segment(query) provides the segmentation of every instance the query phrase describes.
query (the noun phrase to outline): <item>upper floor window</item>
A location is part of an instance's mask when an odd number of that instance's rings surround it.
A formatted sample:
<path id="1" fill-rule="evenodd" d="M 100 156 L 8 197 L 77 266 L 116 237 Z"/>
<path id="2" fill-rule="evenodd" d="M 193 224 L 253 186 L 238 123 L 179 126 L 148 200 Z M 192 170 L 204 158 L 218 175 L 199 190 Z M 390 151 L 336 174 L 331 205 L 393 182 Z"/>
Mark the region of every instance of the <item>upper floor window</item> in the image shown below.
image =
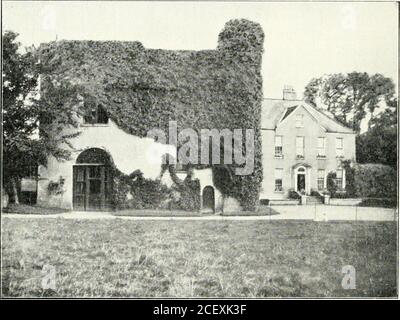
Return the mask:
<path id="1" fill-rule="evenodd" d="M 337 136 L 336 141 L 336 156 L 339 157 L 343 157 L 344 153 L 343 152 L 343 138 L 338 138 Z"/>
<path id="2" fill-rule="evenodd" d="M 282 137 L 283 136 L 275 136 L 275 157 L 282 157 L 283 155 Z"/>
<path id="3" fill-rule="evenodd" d="M 87 110 L 85 115 L 84 118 L 84 123 L 87 124 L 108 124 L 108 116 L 106 111 L 103 106 L 99 105 L 91 107 Z"/>
<path id="4" fill-rule="evenodd" d="M 275 180 L 275 191 L 283 191 L 283 185 L 282 181 L 283 173 L 283 169 L 279 168 L 277 169 L 275 169 L 275 174 L 274 172 Z"/>
<path id="5" fill-rule="evenodd" d="M 323 190 L 325 187 L 325 171 L 324 169 L 320 169 L 319 171 L 318 169 L 318 173 L 317 182 L 318 190 Z"/>
<path id="6" fill-rule="evenodd" d="M 296 128 L 299 128 L 304 126 L 303 121 L 304 115 L 302 114 L 297 114 L 296 117 Z"/>
<path id="7" fill-rule="evenodd" d="M 326 155 L 325 149 L 326 147 L 325 145 L 326 141 L 325 137 L 320 137 L 318 138 L 317 149 L 317 156 L 320 157 L 325 157 Z"/>
<path id="8" fill-rule="evenodd" d="M 304 140 L 304 136 L 297 136 L 296 139 L 296 157 L 299 158 L 304 158 L 304 144 L 305 146 Z"/>

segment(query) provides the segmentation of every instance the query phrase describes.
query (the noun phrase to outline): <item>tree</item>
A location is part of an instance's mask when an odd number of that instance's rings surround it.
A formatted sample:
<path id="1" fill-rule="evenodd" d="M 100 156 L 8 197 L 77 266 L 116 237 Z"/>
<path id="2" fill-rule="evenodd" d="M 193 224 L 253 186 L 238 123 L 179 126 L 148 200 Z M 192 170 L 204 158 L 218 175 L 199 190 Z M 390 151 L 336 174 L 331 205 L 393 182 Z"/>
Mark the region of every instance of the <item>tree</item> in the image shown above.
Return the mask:
<path id="1" fill-rule="evenodd" d="M 370 127 L 368 131 L 356 137 L 356 155 L 358 163 L 379 163 L 391 166 L 392 167 L 396 167 L 397 163 L 397 115 L 395 110 L 388 108 L 378 116 L 370 121 Z"/>
<path id="2" fill-rule="evenodd" d="M 81 114 L 79 99 L 79 87 L 64 80 L 48 76 L 41 79 L 41 89 L 38 88 L 38 81 L 41 68 L 38 56 L 38 51 L 33 48 L 28 48 L 25 53 L 20 53 L 20 43 L 16 41 L 18 34 L 11 31 L 7 31 L 2 35 L 3 47 L 3 130 L 3 184 L 8 193 L 11 193 L 11 200 L 18 203 L 18 185 L 28 166 L 46 165 L 48 156 L 53 156 L 59 160 L 68 159 L 70 155 L 71 145 L 69 140 L 80 133 L 75 130 L 64 131 L 66 127 L 77 128 L 79 119 L 75 116 Z"/>
<path id="3" fill-rule="evenodd" d="M 336 172 L 332 171 L 328 173 L 327 178 L 327 189 L 332 197 L 334 196 L 337 190 L 337 186 L 335 181 L 336 179 Z"/>
<path id="4" fill-rule="evenodd" d="M 387 108 L 393 109 L 397 109 L 397 100 L 395 96 L 395 87 L 392 80 L 380 74 L 375 74 L 371 76 L 364 72 L 354 72 L 346 74 L 333 74 L 311 80 L 305 89 L 304 96 L 305 100 L 316 107 L 326 110 L 332 114 L 337 120 L 359 132 L 361 123 L 370 114 L 372 121 L 376 115 L 375 110 L 380 107 L 381 103 L 385 104 Z"/>

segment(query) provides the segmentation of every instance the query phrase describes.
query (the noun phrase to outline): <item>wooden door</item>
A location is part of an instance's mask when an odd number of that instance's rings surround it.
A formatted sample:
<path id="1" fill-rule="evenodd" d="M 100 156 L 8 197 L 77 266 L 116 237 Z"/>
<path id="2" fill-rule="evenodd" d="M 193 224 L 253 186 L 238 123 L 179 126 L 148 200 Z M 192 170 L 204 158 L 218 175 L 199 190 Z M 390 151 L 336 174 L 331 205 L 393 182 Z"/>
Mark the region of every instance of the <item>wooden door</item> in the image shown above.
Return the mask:
<path id="1" fill-rule="evenodd" d="M 85 166 L 74 166 L 73 201 L 74 210 L 93 211 L 100 211 L 110 209 L 111 197 L 112 189 L 110 171 L 108 167 L 101 165 L 89 165 Z"/>
<path id="2" fill-rule="evenodd" d="M 300 193 L 303 189 L 305 192 L 306 188 L 305 179 L 305 175 L 303 174 L 298 174 L 297 177 L 297 189 Z"/>
<path id="3" fill-rule="evenodd" d="M 86 167 L 84 166 L 74 166 L 73 169 L 73 206 L 74 210 L 81 211 L 87 210 L 86 209 L 86 198 L 87 200 L 86 192 L 87 186 L 86 171 Z"/>
<path id="4" fill-rule="evenodd" d="M 104 197 L 105 199 L 104 190 L 104 166 L 88 166 L 86 171 L 87 175 L 87 188 L 86 192 L 87 196 L 87 210 L 92 211 L 98 211 L 104 209 Z"/>
<path id="5" fill-rule="evenodd" d="M 202 211 L 205 212 L 214 212 L 215 204 L 215 200 L 214 191 L 213 187 L 209 186 L 207 186 L 203 189 L 202 202 Z"/>

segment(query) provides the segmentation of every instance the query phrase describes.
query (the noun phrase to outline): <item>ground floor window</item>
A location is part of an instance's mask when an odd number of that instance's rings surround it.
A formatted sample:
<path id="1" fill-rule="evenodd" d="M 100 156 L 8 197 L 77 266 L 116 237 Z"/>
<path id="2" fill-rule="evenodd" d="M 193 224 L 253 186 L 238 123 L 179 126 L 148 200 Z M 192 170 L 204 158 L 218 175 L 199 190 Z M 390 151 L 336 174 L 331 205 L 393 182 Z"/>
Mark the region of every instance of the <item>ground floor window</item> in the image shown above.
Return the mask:
<path id="1" fill-rule="evenodd" d="M 108 124 L 108 116 L 106 111 L 105 108 L 100 105 L 97 106 L 93 105 L 92 106 L 87 108 L 86 113 L 84 117 L 84 123 L 89 124 Z"/>
<path id="2" fill-rule="evenodd" d="M 336 172 L 336 176 L 335 183 L 338 189 L 342 189 L 343 187 L 343 170 L 341 169 L 337 169 Z"/>
<path id="3" fill-rule="evenodd" d="M 318 190 L 323 190 L 325 187 L 325 170 L 318 170 L 318 175 L 317 182 Z"/>
<path id="4" fill-rule="evenodd" d="M 283 191 L 282 177 L 283 175 L 283 169 L 277 168 L 279 169 L 275 169 L 275 191 L 279 191 L 277 192 Z"/>
<path id="5" fill-rule="evenodd" d="M 32 166 L 27 166 L 23 168 L 23 176 L 21 180 L 21 185 L 20 202 L 24 204 L 28 204 L 32 205 L 36 204 L 37 198 L 37 184 L 38 172 L 38 168 L 37 164 Z"/>

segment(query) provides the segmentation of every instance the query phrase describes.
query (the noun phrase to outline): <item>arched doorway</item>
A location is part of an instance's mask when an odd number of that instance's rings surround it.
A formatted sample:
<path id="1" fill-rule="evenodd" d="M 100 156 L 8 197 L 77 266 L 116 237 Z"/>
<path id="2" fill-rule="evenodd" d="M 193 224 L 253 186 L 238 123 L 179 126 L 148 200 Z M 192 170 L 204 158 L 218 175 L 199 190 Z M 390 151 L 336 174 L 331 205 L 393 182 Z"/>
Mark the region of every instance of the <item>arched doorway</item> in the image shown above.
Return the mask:
<path id="1" fill-rule="evenodd" d="M 306 168 L 302 167 L 298 167 L 295 172 L 296 177 L 296 181 L 295 190 L 299 192 L 307 192 L 308 188 L 307 189 L 306 178 Z"/>
<path id="2" fill-rule="evenodd" d="M 211 186 L 207 186 L 203 189 L 202 196 L 202 211 L 205 212 L 214 212 L 215 206 L 215 195 L 214 188 Z"/>
<path id="3" fill-rule="evenodd" d="M 102 211 L 111 209 L 112 180 L 111 171 L 111 158 L 104 150 L 97 148 L 92 148 L 82 152 L 78 157 L 73 168 L 73 204 L 74 210 L 87 211 Z"/>

